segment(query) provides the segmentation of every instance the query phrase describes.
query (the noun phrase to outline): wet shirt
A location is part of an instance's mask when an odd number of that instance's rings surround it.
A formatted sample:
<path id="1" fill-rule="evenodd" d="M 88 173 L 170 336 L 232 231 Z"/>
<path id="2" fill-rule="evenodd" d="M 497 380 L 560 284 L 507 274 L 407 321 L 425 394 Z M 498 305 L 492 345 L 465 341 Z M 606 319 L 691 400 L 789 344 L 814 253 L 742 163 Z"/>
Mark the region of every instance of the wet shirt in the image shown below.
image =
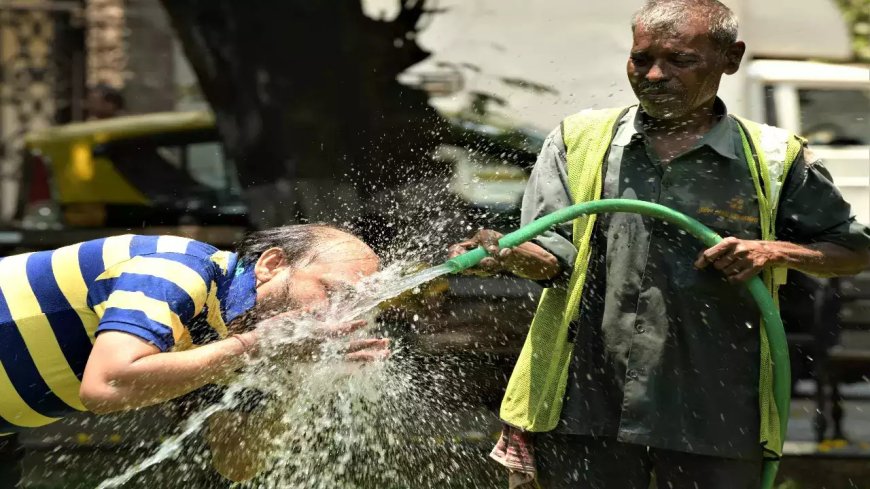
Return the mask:
<path id="1" fill-rule="evenodd" d="M 697 239 L 669 224 L 640 215 L 619 213 L 599 215 L 591 242 L 592 252 L 578 320 L 571 324 L 574 347 L 562 417 L 557 432 L 615 437 L 622 441 L 666 449 L 731 458 L 756 458 L 760 456 L 758 399 L 759 357 L 759 310 L 744 286 L 731 286 L 717 270 L 696 270 L 692 265 L 702 248 Z M 758 200 L 744 154 L 737 121 L 727 116 L 723 102 L 716 101 L 722 119 L 693 148 L 666 164 L 659 162 L 642 128 L 643 113 L 634 107 L 620 120 L 604 167 L 603 198 L 626 198 L 659 203 L 697 219 L 723 236 L 760 240 Z M 798 243 L 831 242 L 855 249 L 870 247 L 870 231 L 852 220 L 849 206 L 842 198 L 823 166 L 804 148 L 784 186 L 777 221 L 778 239 Z M 567 185 L 565 145 L 558 128 L 547 139 L 532 174 L 523 200 L 523 223 L 572 204 Z M 571 224 L 567 222 L 535 240 L 560 260 L 564 273 L 548 285 L 565 286 L 577 252 L 573 245 Z"/>
<path id="2" fill-rule="evenodd" d="M 160 351 L 183 350 L 227 336 L 226 324 L 253 306 L 256 297 L 253 270 L 239 265 L 235 254 L 221 251 L 207 244 L 174 236 L 143 236 L 125 235 L 81 243 L 53 250 L 0 258 L 0 434 L 48 424 L 72 412 L 85 410 L 78 396 L 83 373 L 96 336 L 105 331 L 122 331 L 154 344 Z"/>

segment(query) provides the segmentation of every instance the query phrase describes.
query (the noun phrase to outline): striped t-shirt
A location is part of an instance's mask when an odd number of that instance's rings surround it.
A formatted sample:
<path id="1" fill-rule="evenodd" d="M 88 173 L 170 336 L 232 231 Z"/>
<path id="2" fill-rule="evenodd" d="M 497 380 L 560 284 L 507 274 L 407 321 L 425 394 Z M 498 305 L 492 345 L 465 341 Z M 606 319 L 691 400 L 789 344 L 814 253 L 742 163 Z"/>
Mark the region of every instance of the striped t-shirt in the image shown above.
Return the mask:
<path id="1" fill-rule="evenodd" d="M 54 250 L 0 258 L 0 434 L 48 424 L 74 411 L 86 411 L 79 398 L 81 379 L 96 335 L 103 331 L 122 331 L 152 343 L 162 351 L 183 350 L 227 336 L 226 324 L 252 307 L 255 300 L 255 281 L 251 267 L 241 267 L 234 253 L 220 251 L 207 244 L 179 237 L 125 235 L 81 243 Z"/>

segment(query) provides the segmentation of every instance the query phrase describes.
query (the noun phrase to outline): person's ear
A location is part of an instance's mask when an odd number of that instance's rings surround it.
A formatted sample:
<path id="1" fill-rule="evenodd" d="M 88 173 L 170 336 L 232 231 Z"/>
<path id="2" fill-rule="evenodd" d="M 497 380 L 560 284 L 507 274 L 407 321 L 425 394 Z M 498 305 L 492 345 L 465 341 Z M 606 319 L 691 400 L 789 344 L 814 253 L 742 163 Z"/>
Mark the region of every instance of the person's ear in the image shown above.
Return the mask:
<path id="1" fill-rule="evenodd" d="M 271 247 L 261 254 L 254 267 L 254 271 L 258 285 L 269 281 L 289 266 L 287 259 L 282 249 L 277 247 Z"/>
<path id="2" fill-rule="evenodd" d="M 737 41 L 729 47 L 726 53 L 724 74 L 732 75 L 738 71 L 744 55 L 746 51 L 746 44 L 742 41 Z"/>

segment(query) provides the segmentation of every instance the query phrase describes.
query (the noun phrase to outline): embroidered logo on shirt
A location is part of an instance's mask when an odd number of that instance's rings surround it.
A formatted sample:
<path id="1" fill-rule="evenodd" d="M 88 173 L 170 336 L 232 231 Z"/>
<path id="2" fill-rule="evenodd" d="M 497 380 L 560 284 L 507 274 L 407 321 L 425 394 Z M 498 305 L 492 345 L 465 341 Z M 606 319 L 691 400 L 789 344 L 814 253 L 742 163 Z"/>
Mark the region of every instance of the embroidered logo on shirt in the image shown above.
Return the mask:
<path id="1" fill-rule="evenodd" d="M 733 197 L 728 203 L 729 208 L 734 212 L 738 213 L 743 211 L 744 206 L 745 202 L 743 198 L 737 197 Z"/>
<path id="2" fill-rule="evenodd" d="M 727 220 L 753 224 L 758 224 L 759 220 L 757 216 L 746 215 L 706 206 L 700 206 L 697 211 L 698 215 L 710 215 Z M 728 205 L 733 209 L 733 204 Z"/>

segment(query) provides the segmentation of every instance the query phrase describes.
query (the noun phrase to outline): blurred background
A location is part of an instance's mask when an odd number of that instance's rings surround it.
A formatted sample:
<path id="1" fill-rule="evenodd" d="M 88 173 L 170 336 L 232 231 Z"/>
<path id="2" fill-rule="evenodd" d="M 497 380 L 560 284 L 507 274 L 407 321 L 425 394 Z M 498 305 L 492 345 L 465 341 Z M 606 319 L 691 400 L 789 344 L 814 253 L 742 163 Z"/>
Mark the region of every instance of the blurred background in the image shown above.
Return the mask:
<path id="1" fill-rule="evenodd" d="M 0 0 L 0 256 L 127 232 L 182 235 L 228 247 L 246 230 L 297 222 L 330 221 L 355 229 L 389 259 L 438 262 L 447 244 L 484 226 L 505 230 L 517 227 L 523 187 L 544 137 L 565 116 L 583 109 L 636 103 L 624 74 L 631 39 L 629 21 L 642 0 L 612 0 L 608 2 L 493 0 L 249 0 Z M 870 0 L 724 0 L 738 15 L 748 52 L 739 74 L 728 77 L 720 92 L 730 111 L 804 135 L 828 167 L 860 222 L 870 222 Z M 795 399 L 782 473 L 783 488 L 870 487 L 870 275 L 822 281 L 793 273 L 783 293 L 783 312 L 791 342 Z M 485 452 L 497 427 L 493 414 L 541 289 L 536 284 L 505 278 L 455 277 L 433 285 L 418 299 L 395 305 L 384 320 L 427 361 L 448 359 L 458 367 L 452 395 L 469 416 L 456 435 Z M 91 487 L 120 462 L 152 448 L 183 419 L 182 408 L 170 406 L 97 422 L 86 415 L 28 434 L 28 487 Z M 218 487 L 203 468 L 201 487 Z"/>

